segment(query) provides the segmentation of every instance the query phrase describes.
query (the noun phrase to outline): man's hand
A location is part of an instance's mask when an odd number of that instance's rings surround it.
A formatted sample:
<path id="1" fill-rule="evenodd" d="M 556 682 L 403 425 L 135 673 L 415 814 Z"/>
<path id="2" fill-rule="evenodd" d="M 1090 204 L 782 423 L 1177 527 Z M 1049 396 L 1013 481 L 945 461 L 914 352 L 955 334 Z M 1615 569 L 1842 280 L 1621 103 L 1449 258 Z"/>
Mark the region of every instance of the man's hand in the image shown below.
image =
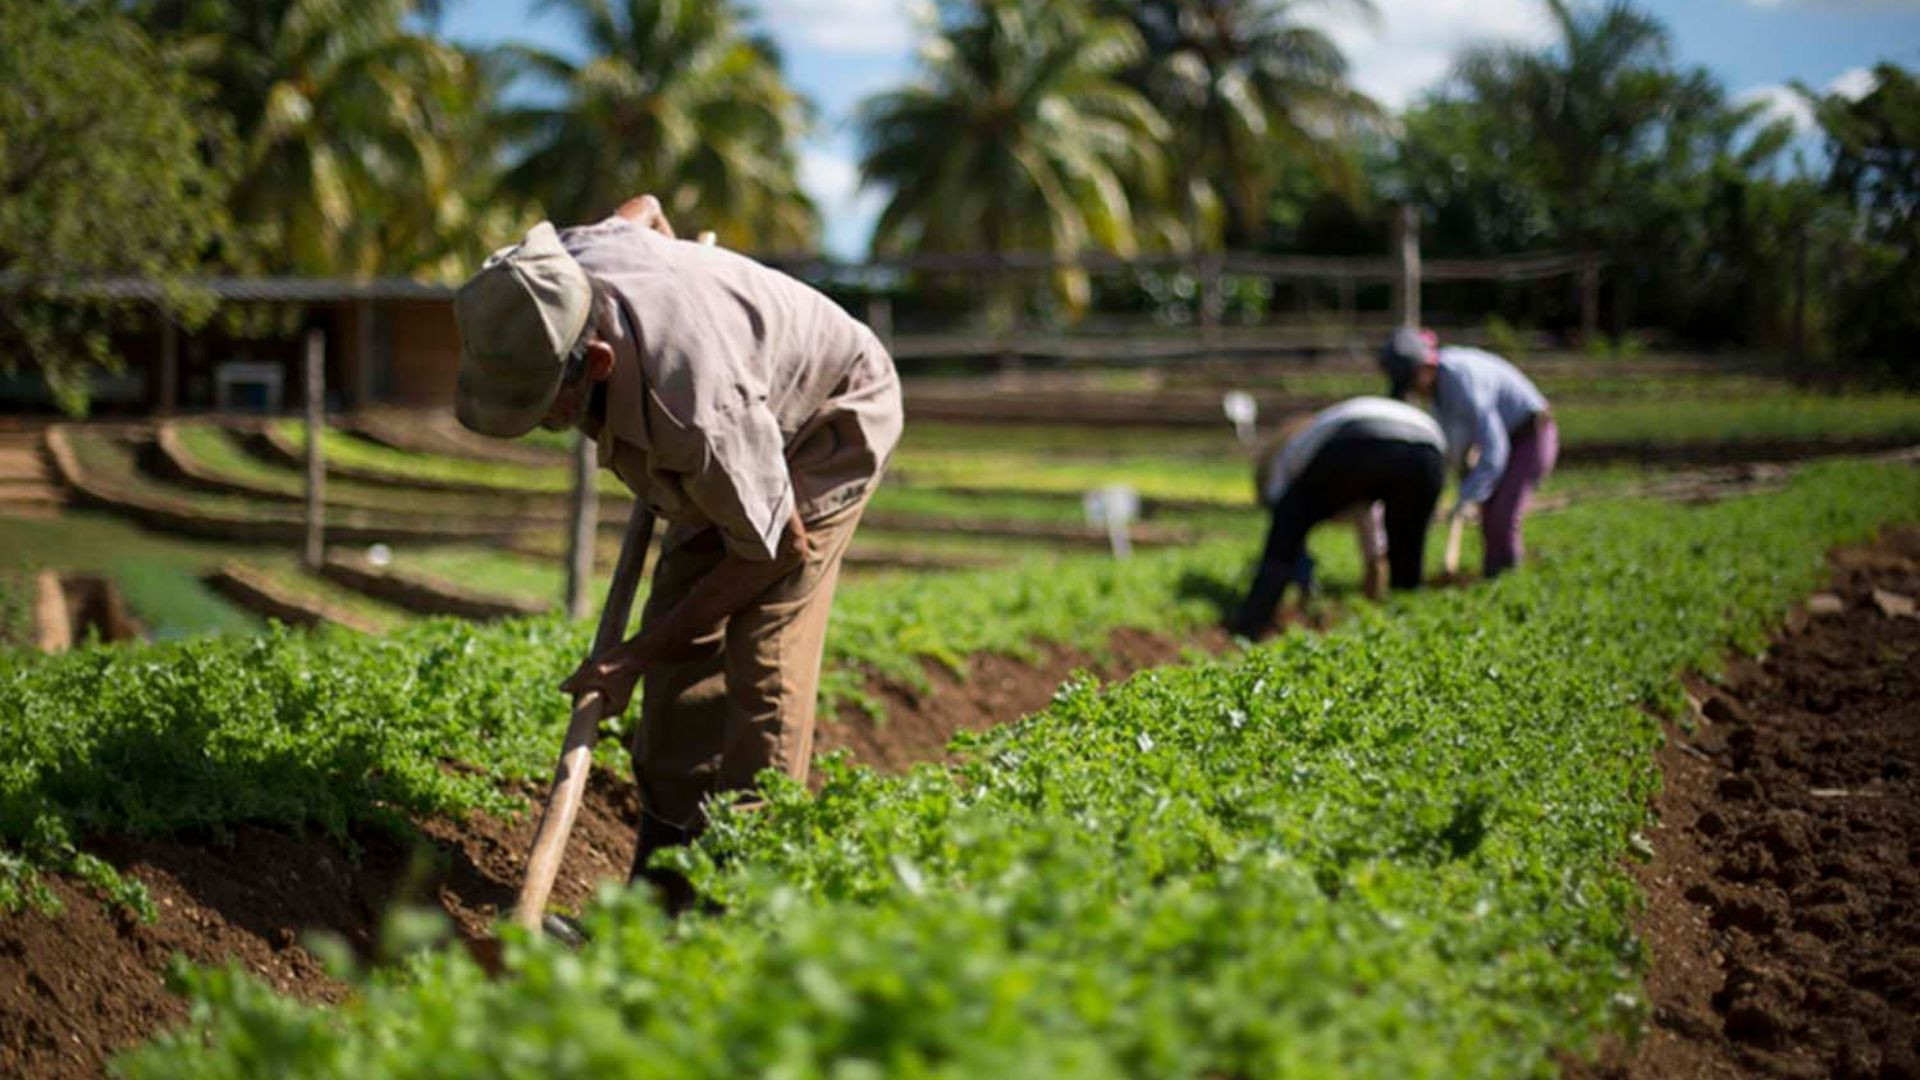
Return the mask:
<path id="1" fill-rule="evenodd" d="M 796 507 L 791 513 L 778 545 L 777 558 L 783 562 L 798 566 L 814 556 L 814 543 L 811 535 L 800 516 Z"/>
<path id="2" fill-rule="evenodd" d="M 645 657 L 628 643 L 610 650 L 602 656 L 588 659 L 558 687 L 576 698 L 597 690 L 602 696 L 607 716 L 618 715 L 626 709 L 646 665 Z"/>
<path id="3" fill-rule="evenodd" d="M 677 237 L 658 199 L 650 194 L 643 194 L 622 204 L 616 212 L 620 216 L 669 238 Z"/>

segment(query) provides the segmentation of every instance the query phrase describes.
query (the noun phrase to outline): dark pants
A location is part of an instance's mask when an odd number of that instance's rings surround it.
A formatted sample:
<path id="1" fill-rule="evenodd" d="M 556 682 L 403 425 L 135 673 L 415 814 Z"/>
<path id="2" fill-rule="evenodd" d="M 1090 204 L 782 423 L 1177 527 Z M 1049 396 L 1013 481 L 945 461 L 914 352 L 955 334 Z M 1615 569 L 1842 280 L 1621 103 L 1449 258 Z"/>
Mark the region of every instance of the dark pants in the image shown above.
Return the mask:
<path id="1" fill-rule="evenodd" d="M 1363 436 L 1337 436 L 1323 446 L 1274 507 L 1264 553 L 1253 586 L 1230 628 L 1251 637 L 1268 627 L 1289 581 L 1295 581 L 1309 531 L 1316 525 L 1357 504 L 1383 503 L 1391 584 L 1395 589 L 1411 589 L 1420 585 L 1428 526 L 1444 485 L 1444 459 L 1440 450 L 1429 445 Z"/>

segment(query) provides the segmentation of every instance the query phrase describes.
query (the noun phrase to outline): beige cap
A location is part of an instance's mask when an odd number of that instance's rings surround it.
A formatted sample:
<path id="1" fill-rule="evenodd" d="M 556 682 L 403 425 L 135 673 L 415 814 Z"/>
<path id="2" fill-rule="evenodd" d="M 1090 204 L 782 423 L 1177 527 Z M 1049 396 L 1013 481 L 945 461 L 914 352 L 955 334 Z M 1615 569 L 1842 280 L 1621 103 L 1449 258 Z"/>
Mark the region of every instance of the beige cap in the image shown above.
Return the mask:
<path id="1" fill-rule="evenodd" d="M 459 422 L 478 433 L 505 438 L 517 437 L 535 428 L 549 409 L 560 384 L 565 359 L 587 325 L 593 292 L 585 271 L 563 247 L 551 222 L 542 222 L 531 229 L 521 243 L 496 250 L 456 294 L 453 307 L 462 349 L 455 398 Z"/>

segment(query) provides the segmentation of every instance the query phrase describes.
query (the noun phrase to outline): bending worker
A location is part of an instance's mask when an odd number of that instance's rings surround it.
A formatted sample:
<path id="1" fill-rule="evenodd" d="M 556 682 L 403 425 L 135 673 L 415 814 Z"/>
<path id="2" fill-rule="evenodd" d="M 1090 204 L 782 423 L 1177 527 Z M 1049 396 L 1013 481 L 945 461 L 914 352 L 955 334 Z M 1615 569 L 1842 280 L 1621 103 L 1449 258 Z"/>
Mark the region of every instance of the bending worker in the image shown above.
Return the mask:
<path id="1" fill-rule="evenodd" d="M 1397 590 L 1420 585 L 1427 530 L 1445 482 L 1444 445 L 1441 429 L 1427 413 L 1402 402 L 1376 397 L 1358 397 L 1321 411 L 1271 453 L 1263 454 L 1256 468 L 1257 495 L 1272 515 L 1264 553 L 1249 594 L 1228 625 L 1231 632 L 1256 638 L 1269 627 L 1289 582 L 1307 586 L 1310 572 L 1304 545 L 1310 529 L 1334 517 L 1353 517 L 1359 532 L 1368 595 L 1377 597 L 1382 576 Z"/>
<path id="2" fill-rule="evenodd" d="M 1380 364 L 1390 380 L 1392 396 L 1403 399 L 1410 393 L 1429 400 L 1444 430 L 1451 455 L 1465 473 L 1457 501 L 1449 515 L 1450 528 L 1457 530 L 1478 508 L 1484 543 L 1484 575 L 1490 579 L 1518 564 L 1523 554 L 1521 525 L 1533 492 L 1553 468 L 1558 452 L 1558 434 L 1546 399 L 1526 376 L 1505 359 L 1481 350 L 1457 346 L 1441 348 L 1432 332 L 1401 328 L 1393 333 L 1380 354 Z M 1468 470 L 1470 451 L 1479 455 Z"/>
<path id="3" fill-rule="evenodd" d="M 455 310 L 462 346 L 457 392 L 458 419 L 474 431 L 498 437 L 576 428 L 596 441 L 600 461 L 669 524 L 637 636 L 579 668 L 561 687 L 575 695 L 597 688 L 617 714 L 645 675 L 641 715 L 632 748 L 643 811 L 634 871 L 664 886 L 671 904 L 685 901 L 676 875 L 648 873 L 652 853 L 690 840 L 704 827 L 703 802 L 718 795 L 749 802 L 756 773 L 772 767 L 803 781 L 808 772 L 825 631 L 842 556 L 903 428 L 901 393 L 892 359 L 871 332 L 824 295 L 736 253 L 676 239 L 656 200 L 633 199 L 604 222 L 560 231 L 543 221 L 519 244 L 496 252 L 456 295 Z"/>

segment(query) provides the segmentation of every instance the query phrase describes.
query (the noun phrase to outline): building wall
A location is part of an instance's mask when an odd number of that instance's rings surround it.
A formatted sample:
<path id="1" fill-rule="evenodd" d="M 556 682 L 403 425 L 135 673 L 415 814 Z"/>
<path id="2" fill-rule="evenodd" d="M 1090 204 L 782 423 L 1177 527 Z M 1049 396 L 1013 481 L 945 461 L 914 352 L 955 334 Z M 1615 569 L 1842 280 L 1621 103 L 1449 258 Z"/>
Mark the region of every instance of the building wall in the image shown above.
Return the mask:
<path id="1" fill-rule="evenodd" d="M 376 393 L 384 402 L 414 406 L 451 406 L 459 358 L 459 343 L 450 301 L 407 301 L 388 304 L 386 333 L 385 378 L 375 380 Z"/>

